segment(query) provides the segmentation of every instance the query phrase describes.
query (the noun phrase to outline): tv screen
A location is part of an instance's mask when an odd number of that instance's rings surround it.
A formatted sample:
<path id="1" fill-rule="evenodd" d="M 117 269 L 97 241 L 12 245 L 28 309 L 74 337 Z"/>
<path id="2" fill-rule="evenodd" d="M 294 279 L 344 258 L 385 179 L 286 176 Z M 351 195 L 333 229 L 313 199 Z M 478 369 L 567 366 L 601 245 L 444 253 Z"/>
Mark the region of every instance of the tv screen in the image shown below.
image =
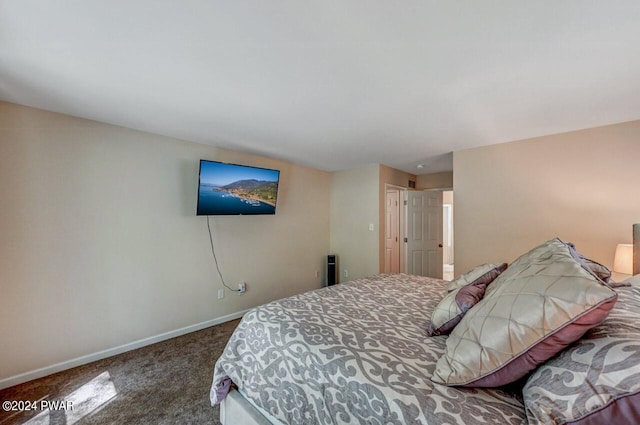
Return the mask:
<path id="1" fill-rule="evenodd" d="M 204 160 L 200 161 L 197 215 L 242 215 L 275 214 L 279 177 L 279 171 L 275 170 Z"/>

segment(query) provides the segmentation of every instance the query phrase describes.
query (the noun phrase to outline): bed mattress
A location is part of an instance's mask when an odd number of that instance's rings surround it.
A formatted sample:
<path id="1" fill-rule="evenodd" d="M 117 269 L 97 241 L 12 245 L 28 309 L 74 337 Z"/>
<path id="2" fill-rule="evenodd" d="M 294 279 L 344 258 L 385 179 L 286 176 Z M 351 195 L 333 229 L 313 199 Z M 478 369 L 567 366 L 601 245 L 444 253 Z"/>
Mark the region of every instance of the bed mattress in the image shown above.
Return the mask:
<path id="1" fill-rule="evenodd" d="M 446 281 L 417 276 L 397 274 L 375 276 L 317 290 L 273 302 L 251 310 L 244 316 L 215 367 L 211 398 L 213 404 L 219 403 L 227 394 L 232 383 L 254 404 L 285 424 L 327 424 L 350 423 L 385 424 L 423 424 L 480 423 L 521 424 L 526 422 L 524 407 L 518 389 L 512 392 L 507 389 L 454 388 L 433 383 L 430 378 L 445 346 L 445 336 L 427 337 L 427 330 L 432 311 L 446 292 Z"/>

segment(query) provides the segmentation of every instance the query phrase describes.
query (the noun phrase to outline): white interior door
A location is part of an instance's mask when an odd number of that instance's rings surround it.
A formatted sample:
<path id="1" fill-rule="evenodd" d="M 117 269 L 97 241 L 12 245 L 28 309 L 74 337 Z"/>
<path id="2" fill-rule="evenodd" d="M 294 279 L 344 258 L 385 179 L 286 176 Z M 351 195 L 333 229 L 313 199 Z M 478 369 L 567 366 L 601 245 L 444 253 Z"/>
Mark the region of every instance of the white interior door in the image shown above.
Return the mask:
<path id="1" fill-rule="evenodd" d="M 427 263 L 427 272 L 426 276 L 442 279 L 443 275 L 443 192 L 439 190 L 432 190 L 430 191 L 425 191 L 426 197 L 426 212 L 427 230 L 426 241 Z"/>
<path id="2" fill-rule="evenodd" d="M 407 233 L 406 260 L 407 264 L 406 269 L 409 274 L 420 275 L 425 275 L 427 268 L 426 264 L 425 231 L 425 193 L 421 191 L 408 191 L 407 219 Z"/>
<path id="3" fill-rule="evenodd" d="M 409 191 L 408 196 L 407 219 L 407 247 L 406 251 L 407 273 L 426 276 L 442 279 L 443 274 L 442 223 L 443 216 L 442 205 L 442 191 Z"/>
<path id="4" fill-rule="evenodd" d="M 386 218 L 385 233 L 385 264 L 384 271 L 387 273 L 400 273 L 400 226 L 399 222 L 400 200 L 400 190 L 388 190 L 386 193 L 386 203 L 385 214 Z"/>

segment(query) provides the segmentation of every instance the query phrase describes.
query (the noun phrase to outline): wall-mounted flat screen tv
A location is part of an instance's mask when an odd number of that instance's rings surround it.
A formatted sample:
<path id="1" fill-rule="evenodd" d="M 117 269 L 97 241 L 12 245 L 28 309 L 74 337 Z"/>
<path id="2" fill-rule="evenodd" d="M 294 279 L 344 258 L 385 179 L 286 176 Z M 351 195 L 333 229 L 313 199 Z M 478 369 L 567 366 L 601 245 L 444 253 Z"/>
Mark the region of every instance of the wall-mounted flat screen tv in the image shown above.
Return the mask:
<path id="1" fill-rule="evenodd" d="M 200 165 L 197 210 L 197 215 L 246 215 L 275 214 L 280 171 L 234 164 L 229 164 L 220 162 L 201 160 Z"/>

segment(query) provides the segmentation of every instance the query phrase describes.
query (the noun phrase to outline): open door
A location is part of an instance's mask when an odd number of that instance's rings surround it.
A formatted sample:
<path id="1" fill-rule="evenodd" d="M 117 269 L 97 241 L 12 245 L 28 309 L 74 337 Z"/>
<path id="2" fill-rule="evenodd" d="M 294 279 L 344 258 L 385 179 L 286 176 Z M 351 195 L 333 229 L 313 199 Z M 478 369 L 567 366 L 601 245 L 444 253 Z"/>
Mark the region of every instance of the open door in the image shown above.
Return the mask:
<path id="1" fill-rule="evenodd" d="M 443 192 L 439 190 L 428 190 L 424 191 L 408 191 L 407 226 L 407 239 L 406 260 L 408 273 L 442 279 L 443 275 Z"/>

